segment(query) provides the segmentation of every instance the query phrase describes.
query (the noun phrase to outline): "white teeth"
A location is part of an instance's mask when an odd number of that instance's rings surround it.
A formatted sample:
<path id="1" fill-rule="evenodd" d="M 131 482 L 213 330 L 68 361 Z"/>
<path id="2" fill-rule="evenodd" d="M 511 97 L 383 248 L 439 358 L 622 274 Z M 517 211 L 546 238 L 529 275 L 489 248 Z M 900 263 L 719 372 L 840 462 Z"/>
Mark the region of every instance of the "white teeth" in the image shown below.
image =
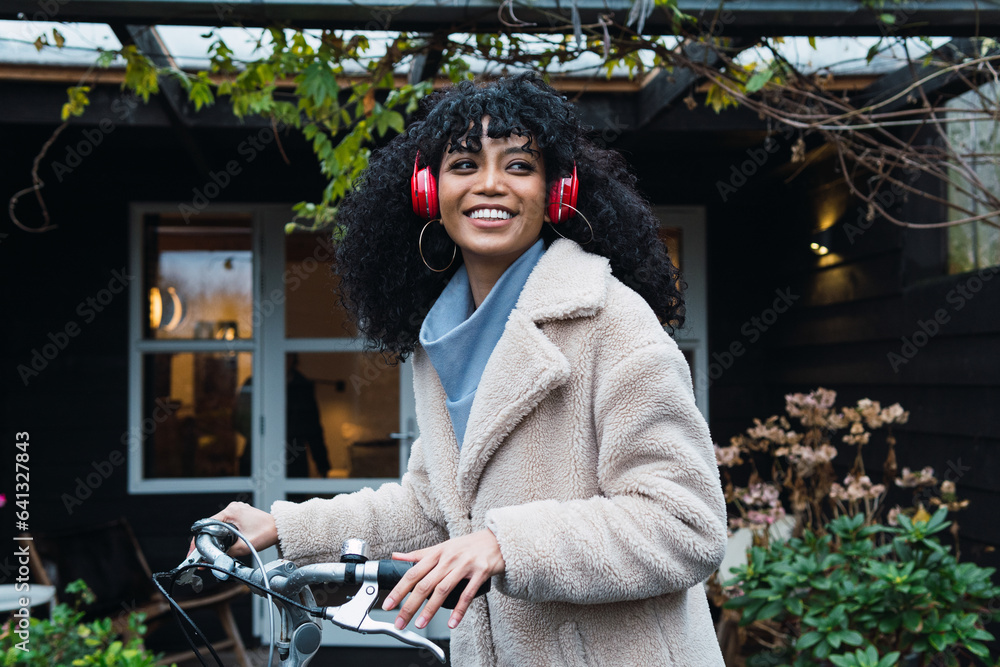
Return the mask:
<path id="1" fill-rule="evenodd" d="M 469 217 L 476 219 L 508 219 L 513 217 L 511 213 L 497 209 L 479 209 L 469 214 Z"/>

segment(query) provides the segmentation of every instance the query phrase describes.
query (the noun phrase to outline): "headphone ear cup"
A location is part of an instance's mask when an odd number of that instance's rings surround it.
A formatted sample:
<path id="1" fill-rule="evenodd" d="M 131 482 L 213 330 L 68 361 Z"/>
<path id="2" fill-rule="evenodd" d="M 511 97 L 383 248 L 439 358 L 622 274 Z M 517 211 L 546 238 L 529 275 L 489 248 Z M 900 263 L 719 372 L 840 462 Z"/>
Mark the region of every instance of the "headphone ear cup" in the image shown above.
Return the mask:
<path id="1" fill-rule="evenodd" d="M 439 217 L 439 205 L 436 180 L 429 167 L 419 168 L 419 151 L 414 162 L 413 174 L 411 178 L 411 195 L 412 209 L 416 215 L 426 220 L 432 220 Z"/>
<path id="2" fill-rule="evenodd" d="M 555 182 L 550 189 L 547 206 L 547 211 L 552 224 L 558 224 L 566 221 L 575 216 L 579 184 L 576 166 L 574 162 L 572 176 L 562 178 Z"/>

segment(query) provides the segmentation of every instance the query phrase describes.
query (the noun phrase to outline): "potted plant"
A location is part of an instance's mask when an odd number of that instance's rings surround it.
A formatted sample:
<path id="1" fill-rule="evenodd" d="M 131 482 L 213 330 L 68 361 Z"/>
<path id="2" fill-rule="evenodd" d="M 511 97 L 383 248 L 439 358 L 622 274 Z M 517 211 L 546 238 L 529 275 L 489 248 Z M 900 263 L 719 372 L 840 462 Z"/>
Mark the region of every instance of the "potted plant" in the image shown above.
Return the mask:
<path id="1" fill-rule="evenodd" d="M 128 619 L 128 639 L 121 638 L 112 630 L 112 618 L 104 618 L 84 623 L 84 612 L 80 610 L 81 604 L 91 604 L 95 596 L 81 579 L 69 584 L 64 591 L 75 600 L 72 605 L 61 603 L 54 605 L 50 619 L 30 618 L 27 643 L 13 631 L 9 621 L 0 632 L 0 657 L 4 666 L 21 665 L 32 667 L 83 667 L 90 666 L 113 667 L 153 667 L 158 657 L 144 649 L 142 639 L 146 631 L 143 614 L 131 614 Z"/>
<path id="2" fill-rule="evenodd" d="M 957 524 L 947 516 L 969 505 L 956 497 L 953 481 L 938 482 L 931 469 L 897 471 L 892 433 L 887 434 L 888 449 L 882 483 L 876 485 L 865 473 L 861 449 L 869 445 L 873 431 L 907 421 L 908 415 L 898 404 L 883 409 L 877 402 L 864 399 L 853 406 L 835 409 L 836 393 L 821 388 L 811 393 L 786 395 L 786 416 L 772 416 L 716 450 L 732 514 L 731 529 L 753 535 L 746 562 L 710 581 L 713 598 L 741 645 L 756 644 L 756 652 L 746 658 L 746 665 L 835 665 L 839 667 L 887 667 L 891 665 L 959 665 L 959 658 L 990 660 L 985 642 L 994 640 L 984 625 L 1000 617 L 1000 589 L 990 581 L 994 570 L 963 562 L 939 538 L 948 528 L 957 538 Z M 839 454 L 833 442 L 836 437 L 857 449 L 850 473 L 838 484 L 831 461 Z M 913 489 L 912 507 L 886 509 L 885 499 L 892 488 Z M 790 526 L 789 535 L 775 539 L 774 526 L 783 521 Z M 733 481 L 747 467 L 745 487 Z M 769 480 L 760 473 L 768 465 Z"/>

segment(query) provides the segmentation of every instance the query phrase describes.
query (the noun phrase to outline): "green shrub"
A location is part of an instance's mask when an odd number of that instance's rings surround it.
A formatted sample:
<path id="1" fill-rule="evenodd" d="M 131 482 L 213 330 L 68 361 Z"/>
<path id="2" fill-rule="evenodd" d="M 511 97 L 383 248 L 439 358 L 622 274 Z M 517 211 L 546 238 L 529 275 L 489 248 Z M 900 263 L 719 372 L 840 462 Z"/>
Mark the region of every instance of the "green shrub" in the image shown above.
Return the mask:
<path id="1" fill-rule="evenodd" d="M 936 536 L 948 527 L 947 507 L 940 507 L 928 521 L 914 521 L 900 513 L 898 527 L 867 524 L 865 515 L 841 516 L 829 522 L 822 535 L 807 529 L 801 537 L 751 548 L 747 565 L 733 570 L 736 576 L 724 583 L 732 595 L 723 607 L 741 612 L 740 625 L 769 621 L 778 640 L 772 652 L 749 658 L 747 667 L 770 665 L 861 667 L 890 667 L 906 657 L 921 665 L 959 665 L 958 657 L 990 660 L 985 642 L 995 639 L 984 627 L 990 620 L 1000 620 L 1000 609 L 994 605 L 1000 597 L 1000 588 L 991 582 L 992 569 L 958 561 Z"/>
<path id="2" fill-rule="evenodd" d="M 81 605 L 92 603 L 94 595 L 81 579 L 66 586 L 66 594 L 74 598 L 73 604 L 60 603 L 54 606 L 50 619 L 30 618 L 27 644 L 15 633 L 9 620 L 0 634 L 0 653 L 4 666 L 21 665 L 32 667 L 79 667 L 90 666 L 113 667 L 154 667 L 157 657 L 143 648 L 142 638 L 146 631 L 143 614 L 131 614 L 128 619 L 127 639 L 121 637 L 112 629 L 112 619 L 106 618 L 84 623 L 84 612 L 80 610 Z"/>

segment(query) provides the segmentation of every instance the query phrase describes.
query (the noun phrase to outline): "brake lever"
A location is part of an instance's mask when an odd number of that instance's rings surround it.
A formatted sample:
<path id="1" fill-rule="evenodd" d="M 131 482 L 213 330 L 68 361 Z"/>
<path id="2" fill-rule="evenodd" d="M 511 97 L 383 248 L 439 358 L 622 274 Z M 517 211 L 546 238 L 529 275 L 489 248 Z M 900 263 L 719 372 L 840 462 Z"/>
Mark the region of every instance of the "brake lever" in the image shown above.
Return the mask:
<path id="1" fill-rule="evenodd" d="M 363 634 L 383 634 L 391 636 L 409 645 L 429 649 L 443 664 L 446 660 L 443 649 L 429 639 L 409 630 L 399 630 L 392 624 L 374 620 L 369 615 L 379 596 L 379 589 L 377 573 L 378 563 L 370 561 L 356 568 L 363 571 L 359 579 L 361 587 L 353 599 L 338 607 L 328 607 L 325 611 L 325 618 L 340 627 Z"/>
<path id="2" fill-rule="evenodd" d="M 196 567 L 189 567 L 202 562 L 203 560 L 198 550 L 194 549 L 174 570 L 179 570 L 186 567 L 175 580 L 176 584 L 190 586 L 195 593 L 200 593 L 203 588 L 203 581 L 200 575 L 198 575 Z"/>

